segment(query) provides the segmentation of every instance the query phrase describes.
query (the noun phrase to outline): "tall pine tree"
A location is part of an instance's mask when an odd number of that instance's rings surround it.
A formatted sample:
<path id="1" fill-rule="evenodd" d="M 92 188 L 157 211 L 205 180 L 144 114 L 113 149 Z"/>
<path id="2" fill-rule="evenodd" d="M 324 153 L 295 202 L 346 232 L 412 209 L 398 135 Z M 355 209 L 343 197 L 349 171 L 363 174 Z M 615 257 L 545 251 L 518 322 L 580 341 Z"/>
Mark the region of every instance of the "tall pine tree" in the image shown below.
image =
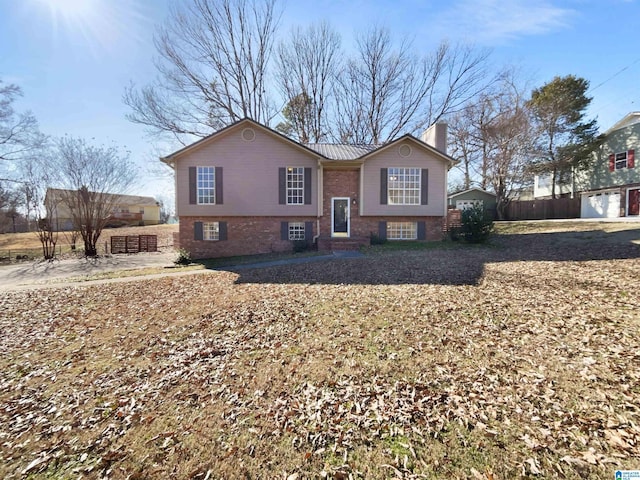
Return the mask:
<path id="1" fill-rule="evenodd" d="M 552 81 L 533 91 L 528 105 L 532 114 L 538 140 L 536 150 L 537 160 L 535 166 L 535 172 L 551 174 L 552 186 L 552 197 L 556 198 L 556 185 L 571 172 L 581 169 L 588 165 L 590 154 L 600 141 L 597 132 L 597 121 L 586 119 L 586 111 L 592 100 L 587 94 L 589 82 L 582 78 L 569 75 L 564 77 L 555 77 Z"/>

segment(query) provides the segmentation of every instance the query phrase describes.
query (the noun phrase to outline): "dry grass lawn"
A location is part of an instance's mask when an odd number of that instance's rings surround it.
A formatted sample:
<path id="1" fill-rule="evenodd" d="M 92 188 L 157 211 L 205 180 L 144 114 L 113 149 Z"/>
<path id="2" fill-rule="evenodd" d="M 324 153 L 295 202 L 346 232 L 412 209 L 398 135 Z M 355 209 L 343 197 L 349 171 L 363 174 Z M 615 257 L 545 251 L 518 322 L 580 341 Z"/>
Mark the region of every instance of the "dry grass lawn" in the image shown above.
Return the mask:
<path id="1" fill-rule="evenodd" d="M 305 479 L 530 478 L 611 479 L 616 469 L 640 469 L 640 259 L 640 228 L 606 231 L 596 224 L 589 231 L 573 232 L 502 234 L 489 246 L 378 253 L 357 259 L 120 283 L 4 294 L 0 302 L 0 478 L 46 478 Z"/>

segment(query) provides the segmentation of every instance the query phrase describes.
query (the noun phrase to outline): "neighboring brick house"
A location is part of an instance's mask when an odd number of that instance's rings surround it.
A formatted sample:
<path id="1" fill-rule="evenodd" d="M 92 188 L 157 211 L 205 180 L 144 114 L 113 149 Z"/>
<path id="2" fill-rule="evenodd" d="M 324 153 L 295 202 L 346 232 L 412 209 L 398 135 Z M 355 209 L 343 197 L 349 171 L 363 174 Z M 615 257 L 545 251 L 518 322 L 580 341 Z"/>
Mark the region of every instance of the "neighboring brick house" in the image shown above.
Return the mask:
<path id="1" fill-rule="evenodd" d="M 176 152 L 161 159 L 175 170 L 176 208 L 180 223 L 176 245 L 189 251 L 193 258 L 217 257 L 289 251 L 296 240 L 314 243 L 322 250 L 352 249 L 369 242 L 372 235 L 395 240 L 438 240 L 442 239 L 447 210 L 447 174 L 455 161 L 446 154 L 446 123 L 436 124 L 422 135 L 432 146 L 410 135 L 403 136 L 387 144 L 377 146 L 322 144 L 303 145 L 249 119 L 244 119 Z"/>
<path id="2" fill-rule="evenodd" d="M 105 204 L 109 206 L 110 213 L 107 226 L 121 226 L 156 225 L 160 223 L 160 204 L 152 197 L 91 192 L 104 200 Z M 49 188 L 46 192 L 45 203 L 51 206 L 52 221 L 55 228 L 61 231 L 72 230 L 74 226 L 71 212 L 65 200 L 72 195 L 77 195 L 77 190 L 70 190 Z"/>

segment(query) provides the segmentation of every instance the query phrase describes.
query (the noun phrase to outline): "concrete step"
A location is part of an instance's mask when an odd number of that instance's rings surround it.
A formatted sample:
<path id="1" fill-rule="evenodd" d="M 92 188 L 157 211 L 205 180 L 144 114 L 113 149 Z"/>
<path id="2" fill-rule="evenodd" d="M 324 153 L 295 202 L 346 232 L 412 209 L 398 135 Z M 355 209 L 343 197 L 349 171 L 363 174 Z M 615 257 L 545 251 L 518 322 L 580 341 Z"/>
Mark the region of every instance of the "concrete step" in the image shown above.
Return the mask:
<path id="1" fill-rule="evenodd" d="M 362 246 L 366 246 L 370 245 L 370 239 L 367 237 L 355 237 L 343 238 L 339 237 L 335 238 L 329 237 L 320 237 L 318 240 L 318 250 L 323 251 L 357 251 Z"/>

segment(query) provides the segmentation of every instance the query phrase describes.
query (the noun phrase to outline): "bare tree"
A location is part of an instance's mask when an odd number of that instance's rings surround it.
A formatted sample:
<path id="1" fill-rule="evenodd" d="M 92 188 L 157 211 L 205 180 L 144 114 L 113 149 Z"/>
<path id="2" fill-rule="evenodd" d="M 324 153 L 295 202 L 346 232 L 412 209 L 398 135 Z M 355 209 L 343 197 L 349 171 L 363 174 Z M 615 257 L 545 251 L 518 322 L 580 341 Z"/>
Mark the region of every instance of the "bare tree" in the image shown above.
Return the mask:
<path id="1" fill-rule="evenodd" d="M 58 141 L 51 167 L 55 181 L 61 188 L 51 193 L 59 199 L 59 209 L 65 208 L 70 214 L 75 228 L 83 239 L 86 256 L 97 256 L 97 240 L 114 210 L 120 202 L 120 194 L 124 194 L 136 181 L 136 171 L 127 154 L 122 154 L 117 147 L 98 147 L 87 144 L 84 140 L 65 137 Z"/>
<path id="2" fill-rule="evenodd" d="M 20 113 L 16 112 L 13 105 L 16 99 L 22 95 L 21 88 L 13 84 L 4 84 L 0 79 L 0 160 L 4 160 L 9 161 L 21 159 L 35 150 L 42 147 L 47 138 L 39 132 L 36 118 L 29 112 Z"/>
<path id="3" fill-rule="evenodd" d="M 492 189 L 497 196 L 497 213 L 499 219 L 504 219 L 507 208 L 516 191 L 527 183 L 534 135 L 523 93 L 525 88 L 518 83 L 515 70 L 507 70 L 500 75 L 493 87 L 468 104 L 462 111 L 450 118 L 450 130 L 453 157 L 461 160 L 466 189 L 474 183 L 484 189 Z"/>
<path id="4" fill-rule="evenodd" d="M 387 29 L 375 26 L 357 38 L 357 56 L 350 60 L 339 76 L 337 87 L 337 108 L 338 136 L 341 141 L 376 144 L 388 141 L 403 133 L 416 133 L 448 114 L 454 112 L 486 87 L 485 63 L 488 53 L 468 47 L 443 43 L 429 56 L 421 58 L 412 53 L 412 45 L 405 40 L 396 48 Z"/>
<path id="5" fill-rule="evenodd" d="M 35 227 L 35 233 L 41 243 L 43 255 L 46 260 L 54 259 L 56 252 L 56 245 L 58 241 L 58 229 L 55 221 L 57 206 L 54 198 L 46 195 L 47 189 L 51 181 L 51 174 L 56 172 L 49 167 L 49 158 L 45 156 L 29 157 L 20 163 L 19 168 L 21 180 L 21 190 L 23 198 L 23 204 L 28 222 L 34 221 Z"/>
<path id="6" fill-rule="evenodd" d="M 507 207 L 513 198 L 516 189 L 521 188 L 527 183 L 528 175 L 528 168 L 531 162 L 532 139 L 532 130 L 529 120 L 529 114 L 525 106 L 525 101 L 520 92 L 511 85 L 506 84 L 502 95 L 489 99 L 487 106 L 492 115 L 491 120 L 483 126 L 483 136 L 487 145 L 488 165 L 488 180 L 496 195 L 498 219 L 505 219 Z"/>
<path id="7" fill-rule="evenodd" d="M 479 184 L 478 178 L 476 174 L 477 165 L 481 157 L 480 153 L 481 147 L 475 134 L 475 105 L 471 105 L 449 118 L 448 127 L 448 138 L 449 154 L 459 162 L 455 167 L 463 173 L 463 181 L 455 187 L 459 190 L 469 190 L 474 183 Z M 482 185 L 483 190 L 486 187 Z"/>
<path id="8" fill-rule="evenodd" d="M 156 84 L 137 89 L 133 84 L 125 90 L 124 101 L 133 111 L 127 116 L 133 122 L 145 125 L 157 134 L 171 134 L 182 143 L 188 142 L 190 136 L 202 137 L 245 116 L 268 125 L 274 114 L 267 92 L 267 72 L 279 17 L 276 11 L 276 0 L 192 0 L 188 5 L 172 11 L 170 22 L 158 32 L 155 43 L 159 58 L 155 64 L 160 76 Z"/>
<path id="9" fill-rule="evenodd" d="M 292 30 L 288 41 L 280 43 L 277 52 L 277 77 L 280 88 L 287 104 L 283 113 L 286 121 L 279 129 L 304 143 L 316 143 L 325 140 L 330 131 L 327 119 L 329 101 L 335 79 L 340 66 L 340 36 L 324 21 L 317 25 L 312 25 L 305 30 L 298 28 Z"/>

